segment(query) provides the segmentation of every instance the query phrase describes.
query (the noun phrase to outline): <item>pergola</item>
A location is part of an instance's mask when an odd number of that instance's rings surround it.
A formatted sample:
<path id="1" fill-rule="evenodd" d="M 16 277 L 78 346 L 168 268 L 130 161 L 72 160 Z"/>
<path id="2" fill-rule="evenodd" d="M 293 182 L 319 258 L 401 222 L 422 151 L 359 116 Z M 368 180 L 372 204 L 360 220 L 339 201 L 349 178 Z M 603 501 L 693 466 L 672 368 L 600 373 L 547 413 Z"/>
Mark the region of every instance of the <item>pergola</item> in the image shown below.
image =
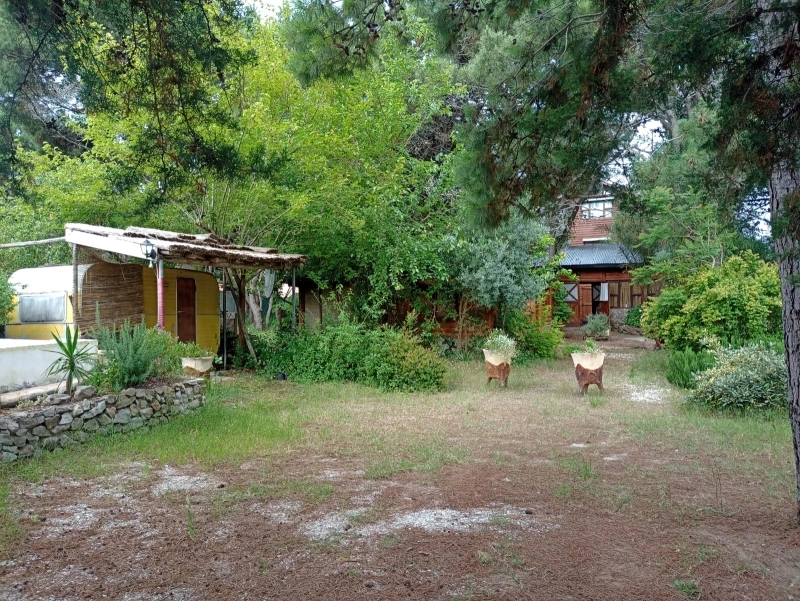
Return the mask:
<path id="1" fill-rule="evenodd" d="M 237 245 L 212 234 L 188 234 L 147 228 L 131 227 L 121 229 L 83 224 L 69 223 L 65 225 L 65 241 L 73 246 L 73 267 L 74 289 L 78 287 L 77 276 L 78 272 L 77 247 L 85 247 L 118 254 L 133 258 L 147 260 L 156 268 L 157 286 L 158 328 L 164 329 L 164 290 L 163 267 L 165 261 L 181 265 L 198 265 L 222 268 L 249 270 L 265 270 L 292 269 L 292 286 L 295 287 L 295 269 L 305 264 L 308 258 L 304 255 L 280 253 L 278 249 Z M 293 294 L 293 316 L 296 320 L 296 301 Z"/>

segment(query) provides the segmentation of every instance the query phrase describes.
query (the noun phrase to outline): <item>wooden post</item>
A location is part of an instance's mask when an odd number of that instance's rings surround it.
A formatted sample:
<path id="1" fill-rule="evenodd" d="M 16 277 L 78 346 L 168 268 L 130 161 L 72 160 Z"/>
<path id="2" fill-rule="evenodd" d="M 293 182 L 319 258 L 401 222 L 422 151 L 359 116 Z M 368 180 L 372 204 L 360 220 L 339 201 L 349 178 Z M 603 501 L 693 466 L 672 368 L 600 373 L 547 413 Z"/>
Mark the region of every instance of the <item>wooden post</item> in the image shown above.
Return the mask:
<path id="1" fill-rule="evenodd" d="M 156 273 L 157 279 L 157 326 L 159 330 L 164 330 L 164 283 L 163 260 L 158 258 L 156 267 L 157 271 Z"/>
<path id="2" fill-rule="evenodd" d="M 223 289 L 222 312 L 223 313 L 222 322 L 223 350 L 223 370 L 227 370 L 227 280 L 225 267 L 222 270 Z"/>
<path id="3" fill-rule="evenodd" d="M 78 244 L 72 244 L 72 267 L 73 289 L 72 301 L 73 313 L 73 324 L 76 331 L 78 327 L 78 290 L 79 286 L 78 269 Z"/>
<path id="4" fill-rule="evenodd" d="M 296 269 L 294 266 L 292 269 L 292 328 L 293 332 L 297 332 L 297 315 L 296 282 Z"/>

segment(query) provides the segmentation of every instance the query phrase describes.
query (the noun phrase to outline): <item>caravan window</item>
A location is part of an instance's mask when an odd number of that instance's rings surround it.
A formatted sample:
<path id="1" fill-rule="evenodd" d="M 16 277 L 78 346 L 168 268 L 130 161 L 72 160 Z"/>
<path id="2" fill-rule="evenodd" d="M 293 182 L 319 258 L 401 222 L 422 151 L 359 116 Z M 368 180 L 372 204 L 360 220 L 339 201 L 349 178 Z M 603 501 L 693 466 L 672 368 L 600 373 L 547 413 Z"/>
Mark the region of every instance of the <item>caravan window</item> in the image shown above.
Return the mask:
<path id="1" fill-rule="evenodd" d="M 66 318 L 66 303 L 64 294 L 57 295 L 33 295 L 21 296 L 19 299 L 19 317 L 21 323 L 51 323 L 55 322 L 60 323 L 64 322 Z"/>

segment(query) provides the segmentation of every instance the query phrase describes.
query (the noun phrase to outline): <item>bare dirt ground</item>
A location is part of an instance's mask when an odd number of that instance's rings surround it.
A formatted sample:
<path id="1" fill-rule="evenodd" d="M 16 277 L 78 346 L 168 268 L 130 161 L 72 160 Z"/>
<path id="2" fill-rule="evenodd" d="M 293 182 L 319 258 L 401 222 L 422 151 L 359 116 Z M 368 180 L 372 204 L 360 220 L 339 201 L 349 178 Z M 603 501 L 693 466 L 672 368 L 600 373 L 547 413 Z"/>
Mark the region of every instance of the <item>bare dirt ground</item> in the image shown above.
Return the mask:
<path id="1" fill-rule="evenodd" d="M 347 434 L 291 448 L 282 453 L 205 471 L 194 465 L 175 467 L 132 462 L 120 464 L 113 474 L 86 480 L 59 478 L 15 485 L 26 537 L 0 566 L 0 598 L 10 601 L 100 599 L 135 601 L 220 599 L 311 599 L 350 600 L 443 599 L 640 600 L 682 599 L 751 600 L 800 599 L 800 530 L 792 521 L 792 501 L 784 494 L 768 494 L 757 470 L 732 473 L 722 457 L 652 444 L 627 434 L 623 426 L 582 418 L 586 404 L 568 387 L 563 407 L 549 417 L 546 407 L 530 404 L 536 387 L 512 386 L 502 393 L 493 387 L 465 404 L 398 408 L 360 408 L 361 420 L 342 429 L 413 434 L 436 432 L 448 446 L 469 450 L 468 459 L 433 472 L 401 471 L 382 478 L 366 477 L 372 458 L 347 444 Z M 610 376 L 607 386 L 640 412 L 664 412 L 665 394 Z M 611 368 L 626 366 L 632 342 L 609 347 Z M 310 433 L 326 426 L 317 422 L 306 425 Z"/>

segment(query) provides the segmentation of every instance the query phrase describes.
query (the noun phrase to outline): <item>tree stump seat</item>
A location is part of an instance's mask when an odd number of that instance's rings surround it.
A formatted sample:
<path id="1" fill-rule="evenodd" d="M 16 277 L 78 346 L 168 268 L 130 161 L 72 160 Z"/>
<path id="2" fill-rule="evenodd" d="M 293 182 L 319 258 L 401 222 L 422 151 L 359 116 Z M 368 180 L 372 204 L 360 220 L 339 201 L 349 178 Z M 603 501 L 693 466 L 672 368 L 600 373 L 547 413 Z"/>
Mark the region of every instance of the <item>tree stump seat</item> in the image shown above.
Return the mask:
<path id="1" fill-rule="evenodd" d="M 602 392 L 603 388 L 602 378 L 603 374 L 603 365 L 596 369 L 588 369 L 579 364 L 576 366 L 575 371 L 576 376 L 579 386 L 579 396 L 583 396 L 587 387 L 592 384 L 596 384 Z"/>
<path id="2" fill-rule="evenodd" d="M 486 360 L 487 376 L 487 385 L 494 379 L 498 380 L 500 387 L 507 387 L 507 380 L 510 373 L 510 363 L 504 363 L 495 365 L 487 361 Z"/>

